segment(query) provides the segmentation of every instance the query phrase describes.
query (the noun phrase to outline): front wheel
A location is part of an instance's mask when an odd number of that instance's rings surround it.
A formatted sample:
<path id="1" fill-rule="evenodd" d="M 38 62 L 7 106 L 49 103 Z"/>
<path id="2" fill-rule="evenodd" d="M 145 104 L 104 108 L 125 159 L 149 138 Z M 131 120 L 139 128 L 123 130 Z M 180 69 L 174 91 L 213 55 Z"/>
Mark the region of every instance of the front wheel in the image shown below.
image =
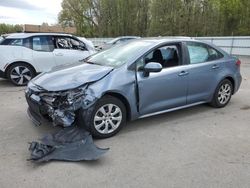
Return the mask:
<path id="1" fill-rule="evenodd" d="M 220 83 L 216 89 L 215 93 L 214 94 L 213 99 L 211 103 L 212 106 L 219 108 L 226 106 L 229 102 L 231 98 L 233 90 L 233 87 L 231 81 L 227 79 L 226 79 L 221 82 Z"/>
<path id="2" fill-rule="evenodd" d="M 114 97 L 110 96 L 105 96 L 99 100 L 91 110 L 91 108 L 87 110 L 80 110 L 80 118 L 78 123 L 83 126 L 89 131 L 90 131 L 93 136 L 97 138 L 107 138 L 113 136 L 117 133 L 119 132 L 126 122 L 126 109 L 123 103 L 118 99 Z"/>

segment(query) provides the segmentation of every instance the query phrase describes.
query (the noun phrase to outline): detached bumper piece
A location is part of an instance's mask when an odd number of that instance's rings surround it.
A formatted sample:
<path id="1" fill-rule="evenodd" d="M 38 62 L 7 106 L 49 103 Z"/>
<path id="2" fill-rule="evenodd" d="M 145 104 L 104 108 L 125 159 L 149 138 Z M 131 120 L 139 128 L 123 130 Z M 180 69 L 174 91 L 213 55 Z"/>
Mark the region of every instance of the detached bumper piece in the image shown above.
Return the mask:
<path id="1" fill-rule="evenodd" d="M 61 130 L 53 134 L 49 134 L 43 137 L 40 142 L 34 142 L 30 143 L 29 151 L 31 152 L 30 160 L 37 162 L 46 162 L 52 160 L 66 161 L 70 161 L 97 160 L 98 159 L 109 150 L 109 148 L 103 149 L 97 147 L 93 142 L 92 136 L 86 130 L 76 127 L 69 127 Z"/>

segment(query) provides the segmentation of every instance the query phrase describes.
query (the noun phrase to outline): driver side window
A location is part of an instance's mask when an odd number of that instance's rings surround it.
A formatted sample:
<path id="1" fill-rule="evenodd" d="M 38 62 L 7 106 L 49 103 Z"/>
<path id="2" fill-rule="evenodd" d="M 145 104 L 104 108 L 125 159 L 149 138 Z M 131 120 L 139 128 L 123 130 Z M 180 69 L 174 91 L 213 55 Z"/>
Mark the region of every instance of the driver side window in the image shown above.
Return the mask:
<path id="1" fill-rule="evenodd" d="M 180 57 L 178 45 L 167 45 L 155 49 L 139 60 L 137 62 L 137 70 L 139 70 L 143 68 L 147 63 L 152 62 L 160 63 L 162 65 L 163 69 L 166 68 L 174 67 L 180 65 Z"/>

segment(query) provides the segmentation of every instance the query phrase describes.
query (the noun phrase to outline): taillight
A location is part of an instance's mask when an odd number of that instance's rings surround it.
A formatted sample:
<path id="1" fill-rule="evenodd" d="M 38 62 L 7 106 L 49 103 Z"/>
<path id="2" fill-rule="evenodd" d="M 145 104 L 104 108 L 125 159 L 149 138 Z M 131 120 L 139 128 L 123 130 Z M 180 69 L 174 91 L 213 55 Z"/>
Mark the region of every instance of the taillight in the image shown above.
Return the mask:
<path id="1" fill-rule="evenodd" d="M 236 63 L 237 66 L 240 66 L 241 65 L 241 61 L 239 60 L 237 60 Z"/>

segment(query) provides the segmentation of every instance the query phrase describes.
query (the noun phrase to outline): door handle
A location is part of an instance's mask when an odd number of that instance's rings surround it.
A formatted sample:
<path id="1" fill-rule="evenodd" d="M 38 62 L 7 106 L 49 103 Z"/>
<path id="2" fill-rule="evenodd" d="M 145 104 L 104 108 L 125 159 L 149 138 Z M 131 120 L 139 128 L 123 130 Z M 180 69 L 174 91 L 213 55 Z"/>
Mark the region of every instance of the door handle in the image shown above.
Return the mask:
<path id="1" fill-rule="evenodd" d="M 185 76 L 189 74 L 190 73 L 186 71 L 182 71 L 177 75 L 180 76 Z"/>
<path id="2" fill-rule="evenodd" d="M 219 65 L 216 65 L 216 64 L 212 66 L 212 69 L 218 69 L 219 67 Z"/>
<path id="3" fill-rule="evenodd" d="M 61 53 L 55 53 L 56 56 L 63 56 L 63 54 Z"/>

